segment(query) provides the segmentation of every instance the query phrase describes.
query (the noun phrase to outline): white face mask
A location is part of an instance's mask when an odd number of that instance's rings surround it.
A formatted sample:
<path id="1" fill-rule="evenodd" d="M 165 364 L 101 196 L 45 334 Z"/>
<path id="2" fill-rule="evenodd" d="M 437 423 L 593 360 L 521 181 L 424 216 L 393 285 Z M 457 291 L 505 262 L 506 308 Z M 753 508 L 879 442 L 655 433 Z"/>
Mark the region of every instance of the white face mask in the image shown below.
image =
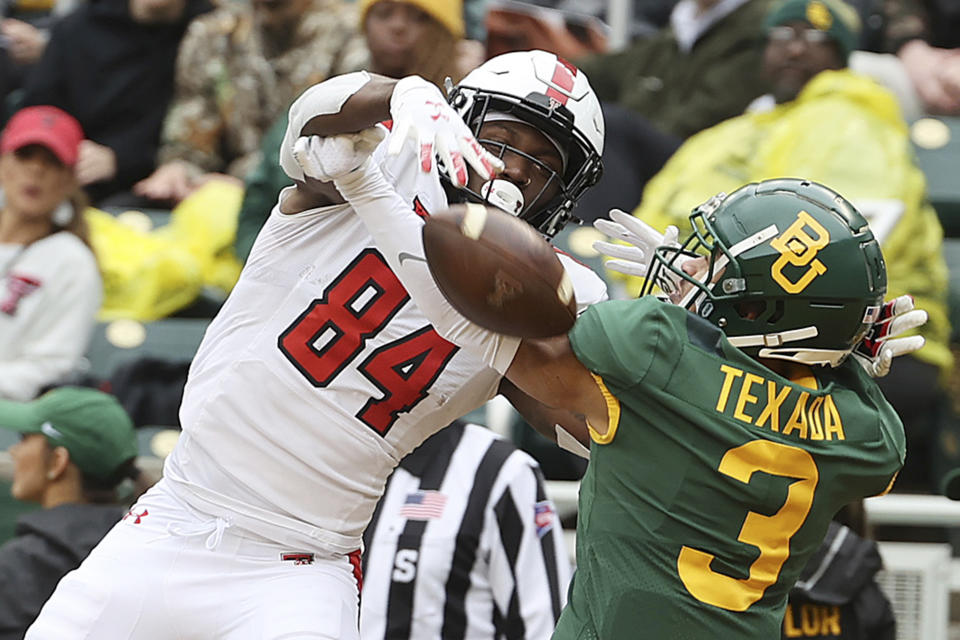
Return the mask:
<path id="1" fill-rule="evenodd" d="M 491 111 L 486 113 L 483 119 L 483 123 L 502 122 L 515 122 L 523 124 L 527 126 L 532 126 L 531 124 L 512 114 L 496 111 Z M 567 166 L 568 154 L 554 138 L 538 129 L 543 136 L 554 146 L 561 159 L 561 167 L 560 176 L 564 175 Z"/>

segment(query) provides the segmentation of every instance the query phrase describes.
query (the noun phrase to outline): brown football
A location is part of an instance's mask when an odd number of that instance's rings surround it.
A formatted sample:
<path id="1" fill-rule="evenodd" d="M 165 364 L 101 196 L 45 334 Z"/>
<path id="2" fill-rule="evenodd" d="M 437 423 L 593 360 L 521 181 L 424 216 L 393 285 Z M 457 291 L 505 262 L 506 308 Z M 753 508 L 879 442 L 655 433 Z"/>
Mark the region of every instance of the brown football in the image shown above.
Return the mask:
<path id="1" fill-rule="evenodd" d="M 460 204 L 430 215 L 423 229 L 423 239 L 427 261 L 432 274 L 443 294 L 460 313 L 482 327 L 501 334 L 529 338 L 549 337 L 567 332 L 573 325 L 576 315 L 576 303 L 571 280 L 550 244 L 533 228 L 518 218 L 498 209 L 477 204 Z"/>

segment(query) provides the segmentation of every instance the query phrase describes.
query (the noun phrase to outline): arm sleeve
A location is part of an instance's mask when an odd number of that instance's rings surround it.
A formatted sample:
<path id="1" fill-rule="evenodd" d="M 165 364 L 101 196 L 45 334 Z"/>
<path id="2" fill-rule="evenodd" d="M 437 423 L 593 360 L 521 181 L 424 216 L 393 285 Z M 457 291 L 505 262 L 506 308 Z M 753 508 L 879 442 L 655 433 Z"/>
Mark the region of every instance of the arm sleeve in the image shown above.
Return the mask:
<path id="1" fill-rule="evenodd" d="M 495 607 L 499 614 L 495 617 L 500 637 L 521 638 L 545 638 L 550 636 L 565 602 L 565 595 L 570 576 L 570 565 L 558 516 L 552 502 L 546 499 L 542 474 L 534 462 L 518 451 L 507 462 L 502 473 L 507 481 L 495 485 L 486 524 L 485 536 L 490 545 L 489 578 Z"/>
<path id="2" fill-rule="evenodd" d="M 378 167 L 369 160 L 364 169 L 360 169 L 335 182 L 338 189 L 363 221 L 392 269 L 400 279 L 415 303 L 442 337 L 465 349 L 502 374 L 508 369 L 520 343 L 520 339 L 495 334 L 471 322 L 454 309 L 446 300 L 433 279 L 426 262 L 422 238 L 422 221 L 384 178 Z M 413 255 L 401 262 L 398 257 L 404 253 Z"/>
<path id="3" fill-rule="evenodd" d="M 59 273 L 50 278 L 49 283 L 38 291 L 39 297 L 29 300 L 30 312 L 24 314 L 24 321 L 30 323 L 30 330 L 25 338 L 19 355 L 16 359 L 0 362 L 0 397 L 18 400 L 31 400 L 43 386 L 65 376 L 76 366 L 87 347 L 102 299 L 102 286 L 99 273 L 93 260 L 81 264 L 71 261 L 61 263 Z"/>
<path id="4" fill-rule="evenodd" d="M 641 299 L 610 301 L 591 306 L 580 316 L 569 334 L 570 343 L 576 356 L 587 368 L 607 381 L 622 387 L 629 387 L 641 382 L 657 357 L 676 358 L 678 349 L 671 349 L 664 308 L 666 304 L 652 297 L 646 297 Z"/>
<path id="5" fill-rule="evenodd" d="M 367 71 L 359 71 L 338 76 L 317 84 L 309 88 L 294 101 L 289 110 L 287 126 L 279 152 L 279 163 L 286 175 L 300 181 L 304 180 L 304 173 L 293 156 L 293 148 L 303 129 L 312 118 L 323 115 L 330 115 L 339 113 L 345 102 L 362 88 L 371 79 Z"/>

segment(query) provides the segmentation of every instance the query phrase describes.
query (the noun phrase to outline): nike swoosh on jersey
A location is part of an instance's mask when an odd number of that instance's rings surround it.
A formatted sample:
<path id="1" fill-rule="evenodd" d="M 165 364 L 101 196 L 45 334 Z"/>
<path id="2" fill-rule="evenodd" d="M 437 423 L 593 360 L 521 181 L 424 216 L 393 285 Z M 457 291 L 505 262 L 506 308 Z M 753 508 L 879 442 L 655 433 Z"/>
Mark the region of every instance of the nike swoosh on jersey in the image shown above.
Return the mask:
<path id="1" fill-rule="evenodd" d="M 398 255 L 398 262 L 402 265 L 404 261 L 408 259 L 417 261 L 426 262 L 426 258 L 419 256 L 406 252 L 400 252 Z"/>

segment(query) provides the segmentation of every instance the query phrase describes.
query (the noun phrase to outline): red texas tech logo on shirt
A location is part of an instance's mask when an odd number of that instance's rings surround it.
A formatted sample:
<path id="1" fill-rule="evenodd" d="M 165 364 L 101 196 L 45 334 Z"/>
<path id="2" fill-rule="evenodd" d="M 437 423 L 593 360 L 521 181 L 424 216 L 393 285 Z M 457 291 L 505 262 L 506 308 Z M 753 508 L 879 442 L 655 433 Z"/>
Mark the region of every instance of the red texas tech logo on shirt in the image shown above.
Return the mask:
<path id="1" fill-rule="evenodd" d="M 38 279 L 25 275 L 11 273 L 6 280 L 6 290 L 2 298 L 0 298 L 0 312 L 10 316 L 15 315 L 21 300 L 35 291 L 42 286 L 42 281 Z"/>

